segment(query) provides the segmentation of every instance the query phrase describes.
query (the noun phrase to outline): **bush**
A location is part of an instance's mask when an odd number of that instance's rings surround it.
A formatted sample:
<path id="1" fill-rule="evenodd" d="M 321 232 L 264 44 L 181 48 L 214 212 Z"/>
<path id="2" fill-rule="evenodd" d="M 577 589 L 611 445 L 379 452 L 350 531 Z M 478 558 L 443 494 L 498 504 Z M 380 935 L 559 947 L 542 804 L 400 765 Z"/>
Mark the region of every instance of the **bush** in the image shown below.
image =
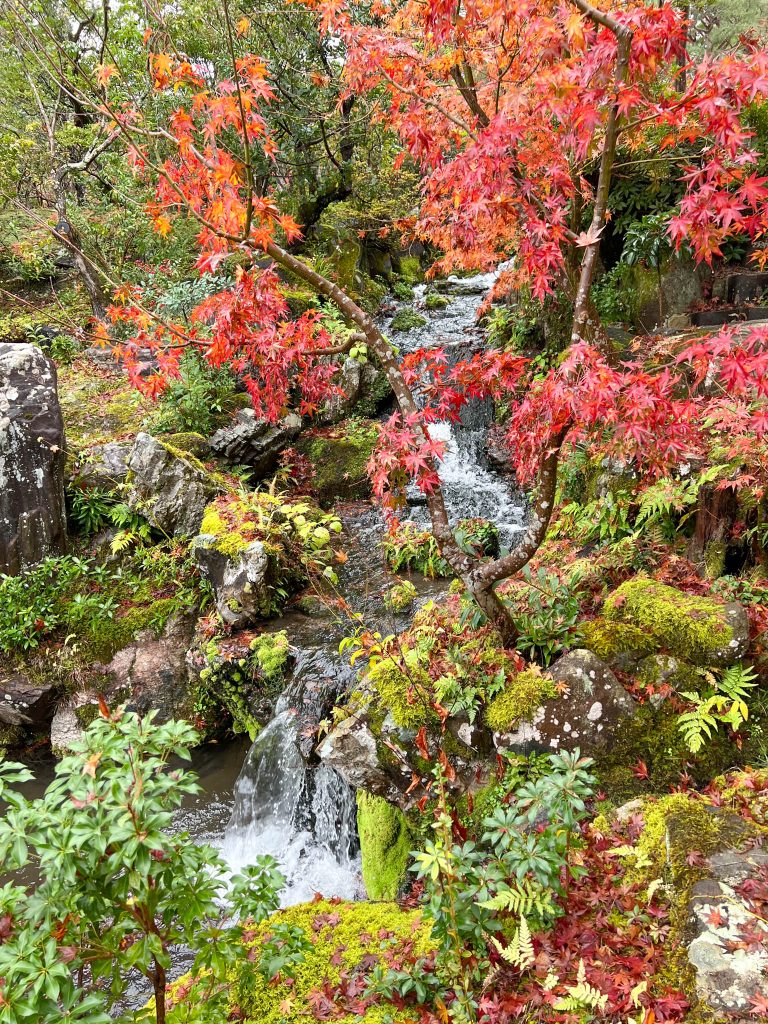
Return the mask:
<path id="1" fill-rule="evenodd" d="M 173 433 L 194 431 L 208 436 L 224 423 L 240 402 L 237 378 L 229 369 L 211 367 L 204 358 L 193 352 L 188 352 L 182 357 L 178 377 L 170 380 L 168 388 L 162 393 L 155 422 L 155 429 L 160 432 Z"/>
<path id="2" fill-rule="evenodd" d="M 0 824 L 0 860 L 5 870 L 34 875 L 34 882 L 7 883 L 0 891 L 0 1003 L 5 1021 L 57 1024 L 64 1020 L 98 1024 L 137 1019 L 119 1008 L 137 971 L 151 983 L 155 998 L 145 1015 L 162 1024 L 166 1019 L 166 996 L 172 948 L 184 945 L 194 954 L 193 974 L 201 979 L 200 1006 L 207 1016 L 185 1015 L 185 1020 L 225 1020 L 227 1010 L 226 975 L 236 960 L 243 960 L 243 970 L 269 973 L 274 950 L 267 942 L 260 959 L 249 960 L 242 949 L 245 926 L 265 919 L 278 905 L 278 893 L 284 881 L 271 857 L 263 857 L 226 885 L 226 863 L 212 847 L 196 845 L 186 833 L 173 830 L 173 814 L 185 796 L 200 791 L 193 773 L 169 766 L 170 758 L 186 758 L 196 732 L 185 722 L 158 723 L 120 710 L 110 715 L 105 708 L 87 729 L 84 740 L 56 767 L 56 778 L 40 799 L 28 800 L 10 786 L 32 778 L 20 764 L 0 763 L 0 796 L 8 809 Z M 287 940 L 296 945 L 295 958 L 301 958 L 299 935 Z"/>

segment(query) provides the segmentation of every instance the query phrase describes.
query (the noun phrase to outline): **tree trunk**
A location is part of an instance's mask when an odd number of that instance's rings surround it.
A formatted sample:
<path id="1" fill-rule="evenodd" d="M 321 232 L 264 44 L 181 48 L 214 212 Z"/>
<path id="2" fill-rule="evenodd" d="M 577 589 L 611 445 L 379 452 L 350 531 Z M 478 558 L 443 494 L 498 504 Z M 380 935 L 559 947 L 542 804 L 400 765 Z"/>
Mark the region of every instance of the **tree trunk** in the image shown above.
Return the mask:
<path id="1" fill-rule="evenodd" d="M 153 990 L 155 999 L 155 1008 L 156 1024 L 165 1024 L 166 1020 L 166 993 L 167 981 L 165 969 L 155 960 L 155 969 L 152 973 Z"/>
<path id="2" fill-rule="evenodd" d="M 702 487 L 699 493 L 698 505 L 693 536 L 688 547 L 688 558 L 701 570 L 712 576 L 720 576 L 725 568 L 725 561 L 728 544 L 739 516 L 739 504 L 735 491 L 731 488 L 719 488 L 711 484 Z"/>
<path id="3" fill-rule="evenodd" d="M 58 220 L 53 230 L 54 237 L 65 246 L 72 257 L 90 300 L 94 318 L 101 320 L 105 318 L 107 301 L 98 270 L 91 260 L 84 253 L 79 235 L 69 219 L 67 205 L 66 185 L 65 181 L 67 169 L 65 168 L 55 175 L 55 203 Z"/>

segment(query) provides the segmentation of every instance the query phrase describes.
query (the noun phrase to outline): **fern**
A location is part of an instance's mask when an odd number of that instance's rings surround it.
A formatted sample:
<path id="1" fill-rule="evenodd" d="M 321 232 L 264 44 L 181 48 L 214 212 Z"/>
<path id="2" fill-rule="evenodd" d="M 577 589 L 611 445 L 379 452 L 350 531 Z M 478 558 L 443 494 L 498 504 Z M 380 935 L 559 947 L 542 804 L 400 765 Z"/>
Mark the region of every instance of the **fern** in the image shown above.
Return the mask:
<path id="1" fill-rule="evenodd" d="M 525 918 L 535 916 L 541 920 L 549 919 L 555 915 L 556 909 L 553 895 L 549 890 L 543 889 L 528 879 L 524 879 L 514 887 L 503 889 L 490 899 L 481 903 L 482 907 L 498 911 L 508 911 L 521 918 Z"/>
<path id="2" fill-rule="evenodd" d="M 608 996 L 587 982 L 584 963 L 582 959 L 579 965 L 576 984 L 564 986 L 568 995 L 557 1001 L 554 1005 L 554 1009 L 566 1013 L 579 1013 L 585 1011 L 604 1011 L 608 1001 Z"/>
<path id="3" fill-rule="evenodd" d="M 739 664 L 730 667 L 718 681 L 710 672 L 706 677 L 710 681 L 710 686 L 703 694 L 687 691 L 681 695 L 692 704 L 692 708 L 678 718 L 678 727 L 689 750 L 695 754 L 700 752 L 706 741 L 711 739 L 721 724 L 728 725 L 734 733 L 748 720 L 749 710 L 747 701 L 750 691 L 755 688 L 756 674 L 750 669 Z"/>
<path id="4" fill-rule="evenodd" d="M 492 937 L 492 941 L 503 960 L 507 963 L 523 971 L 531 967 L 535 962 L 535 953 L 529 926 L 525 916 L 520 916 L 519 923 L 512 939 L 506 946 L 502 945 L 496 937 Z"/>

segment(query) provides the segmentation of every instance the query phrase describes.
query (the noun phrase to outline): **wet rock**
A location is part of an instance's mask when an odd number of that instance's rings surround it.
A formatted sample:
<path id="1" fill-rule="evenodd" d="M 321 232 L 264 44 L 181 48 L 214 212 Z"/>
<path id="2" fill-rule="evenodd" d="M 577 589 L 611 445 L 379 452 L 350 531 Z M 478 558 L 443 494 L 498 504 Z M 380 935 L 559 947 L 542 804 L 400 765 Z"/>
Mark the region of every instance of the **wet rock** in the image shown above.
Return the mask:
<path id="1" fill-rule="evenodd" d="M 64 502 L 65 439 L 62 417 L 58 399 L 55 367 L 36 346 L 28 344 L 0 344 L 0 573 L 18 574 L 24 566 L 34 564 L 49 555 L 65 553 L 66 547 L 66 524 Z"/>
<path id="2" fill-rule="evenodd" d="M 577 649 L 566 654 L 551 668 L 550 673 L 557 687 L 558 695 L 544 702 L 528 721 L 523 722 L 513 731 L 495 735 L 494 740 L 498 750 L 527 754 L 533 751 L 554 751 L 580 749 L 583 754 L 591 756 L 605 747 L 624 721 L 634 713 L 635 704 L 618 681 L 609 667 L 589 650 Z"/>
<path id="3" fill-rule="evenodd" d="M 59 703 L 52 719 L 50 733 L 51 749 L 55 756 L 62 757 L 71 752 L 75 745 L 82 740 L 87 726 L 99 713 L 98 704 L 93 694 L 83 691 L 78 691 Z"/>
<path id="4" fill-rule="evenodd" d="M 272 424 L 257 417 L 254 409 L 242 409 L 237 413 L 234 423 L 217 431 L 210 440 L 210 448 L 214 455 L 230 464 L 252 467 L 255 477 L 264 477 L 276 469 L 280 454 L 301 431 L 301 418 L 295 414 L 290 414 L 277 424 Z"/>
<path id="5" fill-rule="evenodd" d="M 404 806 L 404 792 L 410 780 L 410 772 L 405 761 L 401 769 L 390 769 L 379 760 L 378 743 L 365 718 L 352 715 L 336 726 L 320 744 L 316 753 L 322 762 L 332 768 L 354 789 L 363 789 L 377 796 L 382 797 L 399 806 Z"/>
<path id="6" fill-rule="evenodd" d="M 224 486 L 196 457 L 144 432 L 138 434 L 127 461 L 129 491 L 128 504 L 146 516 L 153 525 L 168 534 L 181 535 L 194 535 L 199 530 L 205 509 L 210 500 L 224 490 Z"/>
<path id="7" fill-rule="evenodd" d="M 39 725 L 49 722 L 53 714 L 56 686 L 51 683 L 36 683 L 21 674 L 7 675 L 0 669 L 0 723 L 11 726 Z"/>
<path id="8" fill-rule="evenodd" d="M 688 948 L 688 958 L 696 973 L 696 991 L 700 1000 L 717 1013 L 749 1015 L 754 999 L 760 996 L 768 1000 L 768 924 L 752 911 L 740 890 L 741 884 L 750 879 L 765 879 L 768 874 L 768 853 L 758 850 L 745 851 L 729 850 L 711 854 L 706 863 L 712 876 L 697 883 L 692 889 L 689 910 L 695 935 Z M 743 942 L 744 933 L 752 936 L 749 942 Z"/>
<path id="9" fill-rule="evenodd" d="M 176 718 L 192 718 L 193 714 L 186 657 L 194 631 L 194 619 L 188 616 L 177 616 L 169 621 L 159 639 L 150 630 L 142 631 L 134 642 L 116 653 L 105 670 L 110 682 L 104 696 L 111 705 L 127 700 L 130 708 L 142 714 L 156 709 L 160 721 Z"/>
<path id="10" fill-rule="evenodd" d="M 235 629 L 240 629 L 267 615 L 271 598 L 270 587 L 270 559 L 264 544 L 260 541 L 254 541 L 246 545 L 240 550 L 232 553 L 220 549 L 219 538 L 211 534 L 199 534 L 191 544 L 191 554 L 214 589 L 217 611 L 225 623 Z"/>

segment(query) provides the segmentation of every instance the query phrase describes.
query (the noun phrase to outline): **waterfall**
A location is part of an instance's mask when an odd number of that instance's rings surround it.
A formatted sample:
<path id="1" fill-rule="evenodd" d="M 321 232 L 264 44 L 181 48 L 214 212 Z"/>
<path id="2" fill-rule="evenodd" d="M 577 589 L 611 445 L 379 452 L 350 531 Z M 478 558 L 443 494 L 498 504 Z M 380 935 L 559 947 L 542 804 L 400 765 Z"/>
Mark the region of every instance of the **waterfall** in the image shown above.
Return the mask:
<path id="1" fill-rule="evenodd" d="M 262 854 L 269 854 L 276 858 L 287 881 L 282 900 L 284 906 L 311 900 L 315 893 L 352 899 L 362 896 L 356 825 L 356 805 L 354 793 L 335 772 L 324 766 L 312 768 L 305 765 L 297 746 L 297 717 L 285 694 L 279 702 L 275 716 L 257 737 L 248 755 L 235 787 L 233 811 L 222 842 L 222 854 L 232 870 L 236 872 Z"/>

